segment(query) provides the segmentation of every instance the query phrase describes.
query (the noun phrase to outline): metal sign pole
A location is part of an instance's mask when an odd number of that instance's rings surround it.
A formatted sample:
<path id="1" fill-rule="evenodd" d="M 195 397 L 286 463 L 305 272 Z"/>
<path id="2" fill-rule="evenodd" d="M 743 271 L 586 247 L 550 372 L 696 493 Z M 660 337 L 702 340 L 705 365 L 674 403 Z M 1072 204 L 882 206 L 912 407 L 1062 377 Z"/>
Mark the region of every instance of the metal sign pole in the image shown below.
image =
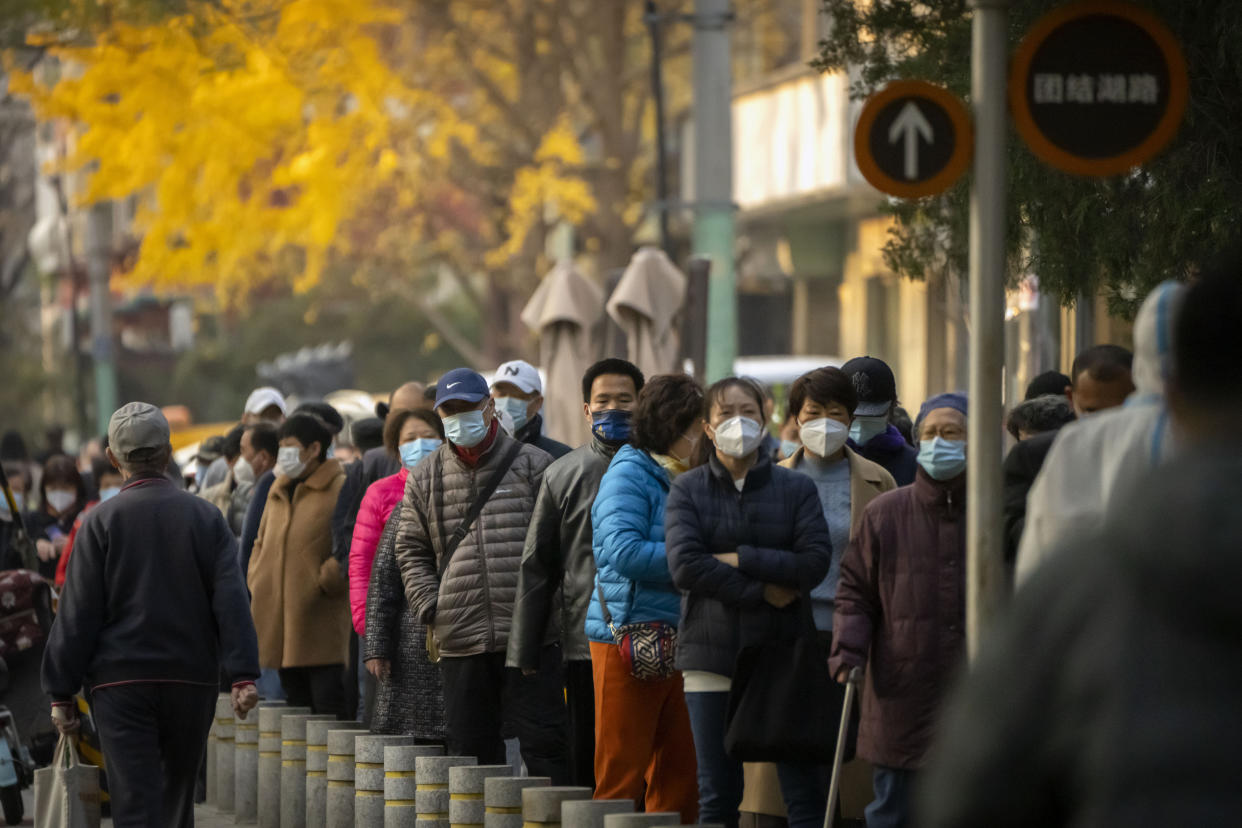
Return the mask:
<path id="1" fill-rule="evenodd" d="M 974 177 L 970 207 L 969 287 L 970 291 L 970 414 L 968 428 L 967 559 L 967 642 L 971 658 L 977 653 L 981 634 L 995 616 L 1003 598 L 1002 489 L 1004 326 L 1005 229 L 1006 186 L 1005 149 L 1007 67 L 1007 0 L 973 0 L 972 101 L 975 117 Z"/>

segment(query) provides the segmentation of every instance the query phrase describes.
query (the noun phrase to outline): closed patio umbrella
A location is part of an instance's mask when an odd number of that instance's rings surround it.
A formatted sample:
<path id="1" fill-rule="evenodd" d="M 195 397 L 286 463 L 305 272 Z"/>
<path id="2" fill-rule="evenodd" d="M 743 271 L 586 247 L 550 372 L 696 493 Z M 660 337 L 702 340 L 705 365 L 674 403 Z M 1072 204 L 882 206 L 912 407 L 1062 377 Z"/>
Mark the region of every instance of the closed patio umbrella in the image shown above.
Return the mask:
<path id="1" fill-rule="evenodd" d="M 662 250 L 650 246 L 641 248 L 635 253 L 607 304 L 608 315 L 626 332 L 628 343 L 628 357 L 647 377 L 677 371 L 680 340 L 675 322 L 685 301 L 687 277 L 673 264 Z"/>

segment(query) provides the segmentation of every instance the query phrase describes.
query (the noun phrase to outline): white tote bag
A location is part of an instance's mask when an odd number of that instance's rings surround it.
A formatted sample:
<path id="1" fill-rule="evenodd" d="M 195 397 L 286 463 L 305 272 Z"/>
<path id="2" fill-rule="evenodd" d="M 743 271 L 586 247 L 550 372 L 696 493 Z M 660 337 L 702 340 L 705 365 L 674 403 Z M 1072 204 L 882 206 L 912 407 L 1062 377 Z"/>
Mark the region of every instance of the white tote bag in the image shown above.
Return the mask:
<path id="1" fill-rule="evenodd" d="M 34 790 L 34 823 L 37 828 L 99 828 L 101 821 L 101 800 L 98 768 L 81 762 L 76 751 L 76 739 L 62 735 L 58 743 L 52 764 L 46 768 L 36 771 Z"/>

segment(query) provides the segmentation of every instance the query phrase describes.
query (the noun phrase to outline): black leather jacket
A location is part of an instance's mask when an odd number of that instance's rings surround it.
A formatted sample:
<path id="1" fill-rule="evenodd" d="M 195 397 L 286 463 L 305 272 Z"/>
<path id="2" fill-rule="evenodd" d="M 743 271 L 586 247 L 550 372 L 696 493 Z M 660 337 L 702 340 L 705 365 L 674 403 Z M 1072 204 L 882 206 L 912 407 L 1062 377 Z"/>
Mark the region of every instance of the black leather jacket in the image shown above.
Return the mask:
<path id="1" fill-rule="evenodd" d="M 511 668 L 536 669 L 543 644 L 560 641 L 564 660 L 589 661 L 590 653 L 584 629 L 595 577 L 595 563 L 592 551 L 591 509 L 601 480 L 618 448 L 594 439 L 551 464 L 544 475 L 523 549 L 507 663 Z"/>

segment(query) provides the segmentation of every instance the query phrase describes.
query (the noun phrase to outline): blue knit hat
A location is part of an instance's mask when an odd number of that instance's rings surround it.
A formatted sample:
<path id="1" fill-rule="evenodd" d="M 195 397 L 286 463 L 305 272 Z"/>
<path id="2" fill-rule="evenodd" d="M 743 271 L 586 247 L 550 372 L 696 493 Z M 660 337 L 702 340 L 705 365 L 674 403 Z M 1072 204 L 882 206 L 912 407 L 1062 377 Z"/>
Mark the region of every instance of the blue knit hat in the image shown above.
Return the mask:
<path id="1" fill-rule="evenodd" d="M 915 422 L 915 433 L 919 432 L 918 426 L 929 413 L 936 409 L 947 408 L 959 411 L 964 417 L 968 417 L 968 399 L 966 394 L 961 392 L 950 392 L 936 395 L 926 400 L 921 406 Z"/>

